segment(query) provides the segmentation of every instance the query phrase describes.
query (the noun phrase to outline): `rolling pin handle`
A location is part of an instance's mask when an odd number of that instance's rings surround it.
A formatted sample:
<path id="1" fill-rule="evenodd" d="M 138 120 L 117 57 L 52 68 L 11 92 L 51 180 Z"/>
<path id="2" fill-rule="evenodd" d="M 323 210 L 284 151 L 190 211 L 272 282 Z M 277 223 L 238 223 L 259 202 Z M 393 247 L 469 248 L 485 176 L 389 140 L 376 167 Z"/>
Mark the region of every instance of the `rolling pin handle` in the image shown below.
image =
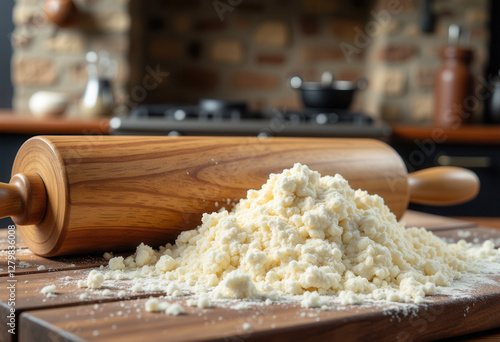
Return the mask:
<path id="1" fill-rule="evenodd" d="M 28 173 L 26 174 L 17 174 L 13 176 L 9 184 L 0 183 L 0 218 L 10 216 L 16 224 L 23 225 L 28 225 L 37 224 L 41 222 L 45 215 L 47 199 L 45 186 L 40 176 L 35 173 Z"/>
<path id="2" fill-rule="evenodd" d="M 459 167 L 434 167 L 411 173 L 408 178 L 410 197 L 410 202 L 418 204 L 439 206 L 454 205 L 464 203 L 475 198 L 479 191 L 480 183 L 476 174 L 470 170 Z"/>

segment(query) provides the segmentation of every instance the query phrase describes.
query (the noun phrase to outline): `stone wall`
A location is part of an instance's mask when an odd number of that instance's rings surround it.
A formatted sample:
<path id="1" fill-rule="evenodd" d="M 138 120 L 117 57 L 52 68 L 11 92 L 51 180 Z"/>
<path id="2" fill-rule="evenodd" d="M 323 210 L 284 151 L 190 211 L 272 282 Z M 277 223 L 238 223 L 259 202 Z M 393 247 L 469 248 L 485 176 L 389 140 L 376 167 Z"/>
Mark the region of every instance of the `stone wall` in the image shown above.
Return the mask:
<path id="1" fill-rule="evenodd" d="M 126 108 L 141 102 L 157 102 L 196 103 L 200 98 L 211 97 L 248 100 L 252 109 L 298 108 L 302 106 L 297 93 L 288 86 L 289 77 L 299 75 L 310 81 L 317 81 L 325 70 L 331 71 L 337 79 L 355 80 L 365 75 L 371 84 L 367 90 L 359 93 L 352 107 L 389 121 L 428 122 L 432 113 L 434 75 L 440 62 L 437 52 L 447 42 L 447 28 L 450 23 L 458 23 L 471 29 L 471 43 L 476 53 L 474 69 L 479 75 L 486 65 L 488 34 L 488 4 L 486 0 L 442 0 L 433 2 L 437 16 L 435 32 L 431 34 L 420 33 L 419 24 L 422 1 L 410 0 L 278 0 L 274 1 L 254 0 L 74 0 L 86 16 L 98 20 L 83 20 L 77 28 L 56 30 L 41 19 L 40 0 L 17 0 L 14 16 L 17 25 L 13 63 L 13 79 L 16 85 L 14 108 L 25 112 L 28 98 L 34 91 L 42 89 L 69 91 L 77 102 L 86 81 L 84 55 L 87 50 L 107 49 L 120 64 L 115 86 L 118 99 Z M 168 77 L 159 77 L 154 84 L 147 84 L 146 79 L 155 70 L 161 74 L 169 73 Z M 99 23 L 97 28 L 88 23 Z"/>

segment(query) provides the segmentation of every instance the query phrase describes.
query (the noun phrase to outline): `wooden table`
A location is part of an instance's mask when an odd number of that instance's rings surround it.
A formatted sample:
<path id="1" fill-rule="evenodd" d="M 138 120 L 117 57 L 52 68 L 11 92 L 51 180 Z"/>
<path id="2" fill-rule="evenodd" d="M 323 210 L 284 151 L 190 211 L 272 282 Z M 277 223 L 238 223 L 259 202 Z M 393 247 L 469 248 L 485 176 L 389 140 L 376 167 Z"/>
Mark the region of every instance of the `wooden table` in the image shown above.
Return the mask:
<path id="1" fill-rule="evenodd" d="M 241 341 L 245 340 L 296 340 L 329 341 L 337 339 L 344 341 L 359 340 L 413 341 L 445 338 L 471 333 L 475 334 L 459 337 L 463 341 L 500 340 L 500 276 L 493 277 L 497 284 L 475 290 L 476 300 L 466 299 L 452 299 L 441 296 L 434 296 L 425 308 L 406 315 L 399 309 L 380 306 L 348 306 L 327 311 L 301 308 L 298 303 L 285 304 L 258 305 L 248 310 L 234 310 L 217 302 L 215 309 L 200 309 L 186 306 L 186 298 L 175 299 L 185 307 L 187 314 L 175 317 L 159 313 L 149 313 L 144 310 L 144 303 L 151 296 L 158 297 L 166 294 L 159 292 L 147 292 L 137 293 L 127 290 L 125 298 L 117 298 L 115 289 L 108 287 L 116 295 L 105 297 L 98 291 L 90 292 L 76 286 L 77 280 L 84 279 L 92 268 L 107 263 L 101 256 L 45 259 L 32 254 L 18 237 L 17 242 L 17 258 L 32 265 L 16 269 L 15 278 L 9 278 L 5 260 L 7 245 L 6 230 L 1 230 L 0 235 L 1 272 L 2 286 L 0 290 L 0 313 L 2 324 L 0 331 L 0 341 L 92 341 L 213 340 Z M 436 234 L 448 239 L 458 239 L 459 235 L 469 240 L 484 236 L 500 238 L 500 229 L 483 228 L 471 222 L 408 211 L 402 219 L 408 225 L 425 226 Z M 7 304 L 9 279 L 16 279 L 16 307 L 15 318 L 17 333 L 14 337 L 6 331 L 6 320 L 10 308 Z M 39 291 L 48 284 L 57 285 L 57 297 L 47 299 Z M 83 300 L 79 298 L 82 293 L 89 293 L 90 298 Z M 243 323 L 251 323 L 251 330 L 243 329 Z M 46 270 L 37 270 L 41 264 Z"/>

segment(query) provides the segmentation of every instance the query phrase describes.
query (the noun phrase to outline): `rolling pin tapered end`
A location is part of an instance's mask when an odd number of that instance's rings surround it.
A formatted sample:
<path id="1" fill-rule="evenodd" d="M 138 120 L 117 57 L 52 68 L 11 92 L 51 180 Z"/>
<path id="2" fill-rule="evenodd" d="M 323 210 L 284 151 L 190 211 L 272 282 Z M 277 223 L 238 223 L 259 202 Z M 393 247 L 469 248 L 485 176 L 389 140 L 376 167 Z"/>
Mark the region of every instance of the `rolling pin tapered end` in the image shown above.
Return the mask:
<path id="1" fill-rule="evenodd" d="M 418 204 L 439 206 L 454 205 L 464 203 L 473 199 L 477 196 L 480 188 L 480 183 L 476 174 L 469 170 L 458 167 L 434 167 L 411 173 L 408 178 L 410 197 L 410 202 Z"/>

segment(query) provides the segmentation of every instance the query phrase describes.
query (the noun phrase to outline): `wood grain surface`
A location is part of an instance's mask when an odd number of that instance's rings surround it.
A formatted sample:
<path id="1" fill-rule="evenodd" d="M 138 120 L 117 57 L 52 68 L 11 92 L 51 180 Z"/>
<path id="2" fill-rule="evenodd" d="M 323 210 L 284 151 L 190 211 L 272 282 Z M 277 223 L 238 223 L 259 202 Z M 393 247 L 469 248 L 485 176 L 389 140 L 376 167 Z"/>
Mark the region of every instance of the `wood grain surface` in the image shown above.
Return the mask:
<path id="1" fill-rule="evenodd" d="M 300 161 L 324 175 L 342 174 L 354 189 L 361 188 L 373 194 L 379 194 L 398 217 L 406 210 L 408 199 L 407 173 L 403 162 L 393 149 L 380 141 L 365 139 L 257 138 L 211 137 L 93 137 L 54 136 L 31 138 L 21 148 L 13 165 L 13 173 L 39 174 L 45 184 L 47 196 L 47 209 L 43 220 L 37 224 L 18 227 L 24 242 L 38 255 L 49 256 L 133 249 L 140 241 L 155 247 L 174 240 L 180 232 L 198 226 L 202 213 L 219 210 L 221 206 L 246 196 L 247 189 L 259 189 L 271 173 L 279 173 Z"/>
<path id="2" fill-rule="evenodd" d="M 481 226 L 488 227 L 500 228 L 500 217 L 458 217 L 457 219 L 461 221 L 473 222 Z"/>
<path id="3" fill-rule="evenodd" d="M 254 305 L 248 310 L 234 310 L 231 304 L 220 302 L 209 309 L 192 308 L 184 305 L 190 294 L 180 299 L 164 298 L 167 302 L 179 301 L 187 311 L 186 315 L 174 317 L 159 313 L 149 313 L 144 311 L 144 302 L 151 296 L 165 296 L 164 292 L 153 292 L 133 293 L 125 282 L 114 282 L 108 287 L 113 296 L 103 296 L 100 290 L 93 291 L 77 288 L 78 279 L 84 279 L 92 268 L 90 263 L 71 257 L 66 261 L 86 269 L 68 269 L 61 271 L 46 271 L 28 274 L 17 275 L 16 310 L 19 334 L 14 338 L 4 329 L 0 329 L 0 341 L 120 341 L 155 340 L 170 341 L 189 340 L 193 341 L 206 340 L 242 341 L 263 340 L 283 341 L 294 340 L 329 341 L 338 339 L 344 341 L 376 340 L 387 341 L 425 341 L 461 335 L 494 328 L 500 326 L 500 276 L 492 276 L 489 283 L 472 287 L 459 298 L 444 296 L 429 297 L 428 307 L 420 306 L 419 311 L 410 311 L 406 315 L 402 308 L 406 305 L 345 306 L 337 305 L 328 311 L 301 308 L 298 303 L 263 305 Z M 478 227 L 473 223 L 413 212 L 408 212 L 403 216 L 408 226 L 429 226 L 439 235 L 451 240 L 497 238 L 500 230 Z M 459 341 L 482 341 L 499 339 L 500 333 L 493 331 L 469 335 Z M 4 326 L 9 307 L 6 299 L 9 293 L 3 285 L 0 289 L 0 322 Z M 49 283 L 56 285 L 57 297 L 47 298 L 38 292 Z M 118 298 L 117 293 L 120 288 L 126 288 L 126 298 Z M 40 258 L 38 262 L 48 266 L 52 259 Z M 83 301 L 78 297 L 84 292 L 91 297 Z M 249 323 L 252 329 L 244 330 L 243 323 Z M 0 231 L 0 240 L 6 234 Z"/>
<path id="4" fill-rule="evenodd" d="M 96 267 L 107 264 L 107 261 L 101 256 L 78 256 L 69 258 L 65 257 L 46 258 L 38 256 L 26 248 L 17 250 L 16 256 L 18 259 L 18 264 L 24 262 L 26 266 L 16 266 L 16 275 L 32 273 L 45 273 L 45 271 L 56 271 L 92 267 Z M 5 277 L 8 273 L 7 251 L 5 250 L 0 251 L 0 277 Z M 44 266 L 47 270 L 38 270 L 38 266 Z"/>
<path id="5" fill-rule="evenodd" d="M 71 118 L 50 118 L 42 119 L 36 118 L 28 114 L 23 114 L 17 113 L 7 110 L 0 110 L 0 132 L 4 133 L 29 134 L 78 134 L 95 135 L 110 134 L 109 118 L 90 120 Z"/>
<path id="6" fill-rule="evenodd" d="M 235 340 L 256 341 L 260 340 L 287 341 L 402 341 L 422 341 L 442 338 L 494 328 L 499 326 L 500 305 L 489 304 L 500 300 L 500 285 L 480 287 L 469 292 L 472 297 L 452 298 L 446 296 L 434 296 L 425 308 L 413 309 L 408 305 L 381 304 L 375 305 L 347 306 L 337 305 L 331 310 L 307 309 L 301 308 L 300 303 L 265 305 L 255 305 L 251 310 L 233 310 L 230 305 L 215 303 L 216 308 L 204 310 L 185 306 L 186 299 L 168 299 L 169 302 L 178 302 L 186 308 L 186 315 L 174 317 L 159 313 L 149 313 L 144 310 L 145 299 L 123 303 L 107 303 L 96 306 L 92 305 L 30 312 L 22 315 L 21 324 L 25 327 L 20 335 L 20 341 L 30 341 L 38 337 L 40 341 L 50 341 L 56 336 L 62 336 L 71 341 L 91 340 L 96 341 L 137 341 L 145 338 L 152 341 L 212 341 Z M 247 330 L 243 328 L 244 323 L 250 323 L 251 329 Z M 492 277 L 493 281 L 500 282 L 500 277 Z"/>
<path id="7" fill-rule="evenodd" d="M 395 125 L 391 127 L 393 132 L 393 137 L 413 141 L 417 140 L 436 139 L 445 143 L 457 143 L 488 144 L 500 144 L 500 126 L 496 125 L 464 125 L 456 129 L 451 128 L 449 129 L 439 127 L 429 126 L 401 125 Z"/>
<path id="8" fill-rule="evenodd" d="M 469 228 L 478 226 L 471 220 L 467 221 L 435 215 L 431 214 L 418 212 L 411 210 L 407 210 L 404 214 L 400 220 L 405 223 L 406 227 L 423 227 L 431 231 L 452 229 Z"/>

